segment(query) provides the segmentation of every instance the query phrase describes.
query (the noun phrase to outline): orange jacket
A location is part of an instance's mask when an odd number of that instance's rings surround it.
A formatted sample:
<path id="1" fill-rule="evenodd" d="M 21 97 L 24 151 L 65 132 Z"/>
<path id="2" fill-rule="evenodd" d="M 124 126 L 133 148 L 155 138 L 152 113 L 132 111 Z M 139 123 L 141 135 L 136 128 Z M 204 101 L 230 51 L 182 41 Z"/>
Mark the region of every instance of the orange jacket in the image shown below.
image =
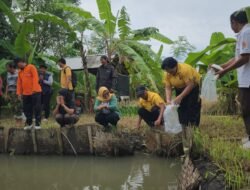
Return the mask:
<path id="1" fill-rule="evenodd" d="M 31 64 L 27 64 L 24 69 L 20 70 L 19 70 L 18 74 L 17 87 L 17 95 L 32 95 L 32 94 L 37 92 L 41 92 L 41 87 L 39 83 L 39 79 L 37 70 L 35 66 Z"/>

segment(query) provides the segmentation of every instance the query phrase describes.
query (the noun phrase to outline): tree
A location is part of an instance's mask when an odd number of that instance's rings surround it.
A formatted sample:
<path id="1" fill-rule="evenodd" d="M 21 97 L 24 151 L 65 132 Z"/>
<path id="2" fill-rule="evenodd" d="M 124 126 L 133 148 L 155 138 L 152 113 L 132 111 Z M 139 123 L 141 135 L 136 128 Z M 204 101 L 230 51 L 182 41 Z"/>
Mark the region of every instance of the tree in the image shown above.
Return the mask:
<path id="1" fill-rule="evenodd" d="M 171 46 L 171 52 L 175 58 L 179 59 L 183 60 L 182 59 L 187 56 L 187 54 L 195 50 L 195 47 L 189 43 L 186 37 L 184 36 L 179 36 L 177 40 L 173 42 L 173 44 Z"/>

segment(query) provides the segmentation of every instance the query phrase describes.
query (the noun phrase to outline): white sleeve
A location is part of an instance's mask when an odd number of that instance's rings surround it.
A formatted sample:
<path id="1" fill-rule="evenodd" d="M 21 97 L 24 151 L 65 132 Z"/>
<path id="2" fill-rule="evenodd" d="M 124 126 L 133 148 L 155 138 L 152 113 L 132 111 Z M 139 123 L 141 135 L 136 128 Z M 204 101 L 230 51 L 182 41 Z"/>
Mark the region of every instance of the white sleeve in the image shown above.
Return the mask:
<path id="1" fill-rule="evenodd" d="M 53 82 L 53 78 L 51 74 L 46 82 L 46 80 L 43 80 L 44 83 L 50 86 L 52 86 Z"/>
<path id="2" fill-rule="evenodd" d="M 248 30 L 246 31 L 242 34 L 241 44 L 240 45 L 240 52 L 241 56 L 243 54 L 250 54 L 250 30 Z"/>

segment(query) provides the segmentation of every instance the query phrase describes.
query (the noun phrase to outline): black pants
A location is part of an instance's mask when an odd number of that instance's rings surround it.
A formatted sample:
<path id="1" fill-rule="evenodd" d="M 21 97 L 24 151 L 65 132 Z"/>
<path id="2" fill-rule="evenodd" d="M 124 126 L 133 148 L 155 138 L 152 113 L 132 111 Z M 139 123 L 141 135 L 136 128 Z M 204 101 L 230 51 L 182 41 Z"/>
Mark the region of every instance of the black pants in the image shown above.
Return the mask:
<path id="1" fill-rule="evenodd" d="M 105 127 L 107 127 L 109 123 L 115 126 L 116 126 L 118 122 L 120 119 L 119 115 L 115 112 L 112 112 L 108 114 L 105 114 L 100 112 L 96 114 L 95 119 L 96 122 L 104 126 Z"/>
<path id="2" fill-rule="evenodd" d="M 241 105 L 241 109 L 242 115 L 246 129 L 246 131 L 249 136 L 250 139 L 250 88 L 239 88 L 239 100 Z"/>
<path id="3" fill-rule="evenodd" d="M 32 95 L 24 95 L 23 98 L 23 110 L 26 117 L 26 125 L 30 125 L 32 124 L 33 114 L 34 112 L 35 116 L 35 124 L 36 126 L 40 126 L 41 122 L 41 93 L 36 93 Z"/>
<path id="4" fill-rule="evenodd" d="M 154 127 L 155 126 L 154 123 L 158 118 L 160 113 L 160 109 L 157 107 L 153 107 L 151 111 L 152 112 L 150 112 L 144 108 L 140 108 L 138 111 L 139 116 L 151 127 Z"/>
<path id="5" fill-rule="evenodd" d="M 46 94 L 42 94 L 42 110 L 43 110 L 45 114 L 45 118 L 48 119 L 50 115 L 50 102 L 52 93 L 48 93 Z"/>
<path id="6" fill-rule="evenodd" d="M 77 122 L 79 119 L 78 115 L 74 114 L 57 114 L 56 117 L 56 121 L 61 125 L 59 126 L 64 127 L 66 125 L 72 125 L 76 123 L 77 123 Z"/>
<path id="7" fill-rule="evenodd" d="M 184 125 L 184 126 L 193 125 L 191 126 L 196 126 L 198 127 L 200 123 L 201 104 L 201 100 L 199 95 L 200 93 L 199 86 L 194 87 L 191 92 L 185 97 L 183 99 L 181 103 L 179 109 L 178 107 L 178 112 L 180 123 Z M 180 95 L 183 92 L 184 88 L 182 89 L 175 89 L 176 92 L 176 96 Z"/>

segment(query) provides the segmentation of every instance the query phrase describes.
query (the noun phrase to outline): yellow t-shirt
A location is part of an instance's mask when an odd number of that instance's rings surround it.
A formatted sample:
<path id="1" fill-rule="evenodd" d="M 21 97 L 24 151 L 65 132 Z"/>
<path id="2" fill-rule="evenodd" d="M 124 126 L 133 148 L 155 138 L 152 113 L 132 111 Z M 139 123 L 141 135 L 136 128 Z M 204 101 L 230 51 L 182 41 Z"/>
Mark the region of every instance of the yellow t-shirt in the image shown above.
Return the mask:
<path id="1" fill-rule="evenodd" d="M 145 100 L 141 98 L 139 100 L 139 106 L 144 108 L 148 111 L 152 111 L 150 110 L 155 106 L 160 106 L 160 104 L 165 104 L 164 100 L 161 98 L 159 94 L 149 91 L 147 91 L 148 95 L 148 96 L 147 100 Z"/>
<path id="2" fill-rule="evenodd" d="M 63 69 L 62 67 L 61 74 L 61 81 L 60 79 L 61 83 L 61 88 L 72 90 L 73 90 L 73 86 L 71 80 L 67 86 L 67 79 L 68 77 L 72 77 L 72 73 L 70 67 L 69 67 L 65 65 Z"/>
<path id="3" fill-rule="evenodd" d="M 186 85 L 189 81 L 193 81 L 194 83 L 199 85 L 200 83 L 201 76 L 200 75 L 193 67 L 187 64 L 183 63 L 178 63 L 177 68 L 177 72 L 175 75 L 171 75 L 171 74 L 166 72 L 164 77 L 164 81 L 163 81 L 166 87 L 182 88 L 186 87 Z"/>

